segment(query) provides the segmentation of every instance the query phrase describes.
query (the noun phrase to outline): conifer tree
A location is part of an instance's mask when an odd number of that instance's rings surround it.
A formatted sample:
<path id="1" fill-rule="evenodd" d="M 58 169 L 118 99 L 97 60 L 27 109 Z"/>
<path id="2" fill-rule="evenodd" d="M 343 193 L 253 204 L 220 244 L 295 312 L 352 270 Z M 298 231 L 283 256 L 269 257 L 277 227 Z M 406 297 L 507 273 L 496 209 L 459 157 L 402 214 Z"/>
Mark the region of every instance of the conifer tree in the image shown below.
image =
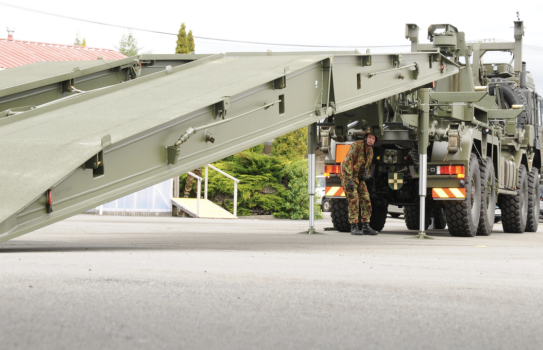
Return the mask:
<path id="1" fill-rule="evenodd" d="M 77 32 L 76 35 L 76 37 L 73 45 L 76 46 L 81 46 L 81 41 L 79 32 Z"/>
<path id="2" fill-rule="evenodd" d="M 141 48 L 137 47 L 137 42 L 130 29 L 127 34 L 123 32 L 123 35 L 119 43 L 119 46 L 116 46 L 116 49 L 121 53 L 127 56 L 133 56 L 138 55 L 139 52 Z"/>
<path id="3" fill-rule="evenodd" d="M 81 43 L 81 46 L 86 47 L 86 40 L 84 37 Z"/>
<path id="4" fill-rule="evenodd" d="M 177 44 L 175 51 L 176 54 L 185 54 L 190 53 L 188 45 L 185 23 L 182 23 L 179 32 L 177 36 L 178 38 L 176 42 Z"/>
<path id="5" fill-rule="evenodd" d="M 195 51 L 195 44 L 192 32 L 192 30 L 190 30 L 188 34 L 187 40 L 188 46 L 188 53 L 194 53 Z"/>

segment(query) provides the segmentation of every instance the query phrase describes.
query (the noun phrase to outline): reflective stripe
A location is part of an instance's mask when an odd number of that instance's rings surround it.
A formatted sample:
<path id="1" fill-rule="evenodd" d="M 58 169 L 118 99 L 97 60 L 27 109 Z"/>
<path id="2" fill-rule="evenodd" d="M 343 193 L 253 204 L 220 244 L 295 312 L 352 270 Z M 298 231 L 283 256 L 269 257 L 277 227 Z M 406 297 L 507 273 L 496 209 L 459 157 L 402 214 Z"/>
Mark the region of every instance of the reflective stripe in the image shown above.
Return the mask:
<path id="1" fill-rule="evenodd" d="M 438 188 L 436 189 L 434 189 L 434 190 L 440 198 L 448 198 L 448 196 L 442 189 Z"/>
<path id="2" fill-rule="evenodd" d="M 445 192 L 448 198 L 453 198 L 455 197 L 453 193 L 451 192 L 449 188 L 443 188 L 442 190 Z"/>
<path id="3" fill-rule="evenodd" d="M 325 187 L 325 196 L 330 197 L 345 197 L 345 194 L 343 188 L 338 186 L 335 186 L 331 187 Z"/>
<path id="4" fill-rule="evenodd" d="M 326 192 L 325 190 L 326 196 L 334 196 L 336 192 L 341 188 L 339 187 L 326 187 Z"/>
<path id="5" fill-rule="evenodd" d="M 433 188 L 432 191 L 432 198 L 438 200 L 445 199 L 443 200 L 452 199 L 465 199 L 466 189 L 464 188 Z"/>
<path id="6" fill-rule="evenodd" d="M 455 188 L 451 188 L 450 190 L 456 198 L 465 198 L 465 196 L 459 189 Z"/>

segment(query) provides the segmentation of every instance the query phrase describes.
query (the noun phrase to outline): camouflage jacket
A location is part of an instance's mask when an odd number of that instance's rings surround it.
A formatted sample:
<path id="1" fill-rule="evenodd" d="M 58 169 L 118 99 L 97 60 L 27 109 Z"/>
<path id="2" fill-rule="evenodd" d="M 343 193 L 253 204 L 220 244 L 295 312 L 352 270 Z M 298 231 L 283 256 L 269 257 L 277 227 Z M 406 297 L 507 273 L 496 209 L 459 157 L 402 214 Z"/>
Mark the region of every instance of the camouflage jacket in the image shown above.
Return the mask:
<path id="1" fill-rule="evenodd" d="M 366 153 L 366 146 L 364 141 L 358 141 L 352 144 L 346 156 L 342 162 L 341 165 L 340 177 L 345 180 L 351 177 L 356 183 L 363 177 L 365 173 L 369 174 L 369 172 L 373 157 L 373 148 L 370 147 Z"/>

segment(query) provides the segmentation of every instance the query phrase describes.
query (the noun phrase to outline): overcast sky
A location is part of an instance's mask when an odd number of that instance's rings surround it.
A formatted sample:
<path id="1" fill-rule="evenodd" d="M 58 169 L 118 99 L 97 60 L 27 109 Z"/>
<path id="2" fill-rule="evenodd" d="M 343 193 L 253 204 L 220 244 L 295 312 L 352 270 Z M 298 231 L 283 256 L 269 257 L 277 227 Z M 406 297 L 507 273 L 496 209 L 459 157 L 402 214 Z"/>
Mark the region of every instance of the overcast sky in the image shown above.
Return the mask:
<path id="1" fill-rule="evenodd" d="M 106 26 L 50 16 L 7 7 L 1 4 L 11 4 L 66 16 L 113 24 L 129 28 L 139 28 L 176 34 L 182 22 L 186 23 L 188 29 L 192 29 L 195 36 L 270 43 L 338 46 L 349 46 L 353 51 L 356 47 L 363 52 L 368 46 L 391 45 L 406 45 L 405 47 L 371 48 L 372 53 L 409 51 L 409 43 L 404 37 L 405 23 L 416 23 L 421 29 L 419 36 L 421 42 L 426 42 L 426 29 L 430 24 L 449 23 L 466 33 L 467 41 L 492 38 L 514 41 L 512 27 L 518 10 L 525 25 L 524 43 L 538 47 L 524 50 L 524 58 L 538 83 L 543 83 L 543 1 L 428 1 L 285 1 L 281 0 L 267 1 L 163 1 L 159 2 L 147 1 L 136 2 L 95 0 L 91 2 L 58 0 L 0 0 L 0 38 L 7 36 L 6 26 L 15 27 L 14 39 L 63 44 L 73 44 L 77 32 L 87 40 L 87 46 L 114 49 L 126 29 Z M 196 39 L 196 53 L 213 53 L 243 51 L 301 51 L 309 48 L 265 45 L 242 44 Z M 176 37 L 172 35 L 156 34 L 133 29 L 133 33 L 143 50 L 155 53 L 174 53 Z M 486 57 L 486 61 L 510 61 L 509 53 L 498 56 Z"/>

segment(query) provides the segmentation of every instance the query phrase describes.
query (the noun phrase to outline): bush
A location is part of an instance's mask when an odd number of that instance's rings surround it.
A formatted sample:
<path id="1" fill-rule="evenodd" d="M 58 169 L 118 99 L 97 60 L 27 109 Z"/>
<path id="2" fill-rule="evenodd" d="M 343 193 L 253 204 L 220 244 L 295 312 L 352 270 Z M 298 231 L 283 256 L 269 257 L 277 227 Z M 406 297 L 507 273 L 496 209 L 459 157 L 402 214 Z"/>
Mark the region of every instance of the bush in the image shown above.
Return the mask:
<path id="1" fill-rule="evenodd" d="M 286 164 L 284 177 L 287 183 L 287 190 L 284 198 L 283 207 L 281 211 L 274 214 L 277 218 L 300 219 L 309 219 L 309 208 L 308 177 L 308 169 L 307 160 L 297 160 Z M 315 212 L 315 218 L 323 218 L 322 211 L 319 203 L 320 199 L 316 195 L 314 204 Z"/>
<path id="2" fill-rule="evenodd" d="M 275 140 L 273 148 L 273 156 L 262 155 L 263 145 L 259 145 L 224 159 L 212 165 L 241 180 L 238 186 L 238 199 L 237 216 L 274 214 L 277 218 L 300 219 L 309 219 L 308 173 L 307 160 L 303 159 L 306 149 L 307 128 L 302 128 L 282 137 Z M 208 191 L 208 199 L 233 213 L 233 201 L 234 181 L 209 168 Z M 315 197 L 315 218 L 323 218 L 319 203 L 320 199 Z M 183 193 L 187 175 L 180 175 L 180 191 Z M 193 188 L 194 194 L 197 186 L 195 181 Z M 202 183 L 202 195 L 205 187 Z"/>
<path id="3" fill-rule="evenodd" d="M 238 190 L 238 216 L 253 215 L 273 214 L 282 207 L 286 189 L 281 183 L 283 172 L 283 164 L 280 159 L 259 154 L 248 151 L 244 151 L 233 156 L 232 160 L 224 162 L 215 163 L 214 166 L 239 179 Z M 233 198 L 234 182 L 215 171 L 210 170 L 209 179 L 208 198 L 233 213 Z"/>
<path id="4" fill-rule="evenodd" d="M 302 159 L 305 155 L 307 151 L 307 127 L 303 127 L 294 131 L 281 136 L 274 139 L 272 150 L 272 156 L 281 157 L 291 160 L 296 159 Z"/>
<path id="5" fill-rule="evenodd" d="M 235 155 L 231 161 L 224 162 L 225 169 L 241 175 L 258 175 L 269 174 L 279 181 L 282 177 L 284 172 L 284 161 L 277 157 L 272 157 L 249 151 L 245 151 Z"/>

